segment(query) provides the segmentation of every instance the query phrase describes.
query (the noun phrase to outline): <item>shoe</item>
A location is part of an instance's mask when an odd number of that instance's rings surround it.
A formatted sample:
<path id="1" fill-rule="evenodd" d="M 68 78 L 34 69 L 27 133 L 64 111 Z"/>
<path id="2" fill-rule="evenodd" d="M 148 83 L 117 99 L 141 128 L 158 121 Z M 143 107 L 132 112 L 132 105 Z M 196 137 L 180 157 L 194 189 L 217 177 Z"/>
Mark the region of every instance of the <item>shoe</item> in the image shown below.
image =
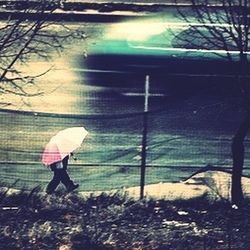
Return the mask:
<path id="1" fill-rule="evenodd" d="M 69 192 L 71 192 L 79 187 L 79 184 L 73 184 L 71 185 L 67 188 L 68 193 Z"/>

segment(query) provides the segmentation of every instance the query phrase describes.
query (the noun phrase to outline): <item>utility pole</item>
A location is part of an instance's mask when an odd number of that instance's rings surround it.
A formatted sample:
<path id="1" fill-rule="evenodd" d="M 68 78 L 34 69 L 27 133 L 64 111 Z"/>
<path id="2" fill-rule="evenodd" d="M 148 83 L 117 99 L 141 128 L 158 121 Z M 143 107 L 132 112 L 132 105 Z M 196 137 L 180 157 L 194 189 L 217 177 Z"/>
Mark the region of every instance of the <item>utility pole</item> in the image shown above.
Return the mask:
<path id="1" fill-rule="evenodd" d="M 148 116 L 148 108 L 149 90 L 149 75 L 146 75 L 145 82 L 145 86 L 144 105 L 143 123 L 142 140 L 141 159 L 141 171 L 140 190 L 140 199 L 143 199 L 144 195 L 145 178 L 146 166 L 147 147 L 147 140 Z"/>

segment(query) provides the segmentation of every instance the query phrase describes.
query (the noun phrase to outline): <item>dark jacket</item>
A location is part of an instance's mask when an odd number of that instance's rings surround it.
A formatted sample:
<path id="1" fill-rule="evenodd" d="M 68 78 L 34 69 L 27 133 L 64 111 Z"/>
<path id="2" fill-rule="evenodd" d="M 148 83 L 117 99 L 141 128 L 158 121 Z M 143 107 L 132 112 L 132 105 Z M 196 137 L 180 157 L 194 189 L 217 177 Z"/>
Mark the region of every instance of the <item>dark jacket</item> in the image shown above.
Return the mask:
<path id="1" fill-rule="evenodd" d="M 69 157 L 70 156 L 66 156 L 62 161 L 63 165 L 63 169 L 67 170 L 68 163 Z"/>
<path id="2" fill-rule="evenodd" d="M 63 168 L 59 168 L 64 170 L 68 170 L 67 169 L 68 164 L 69 156 L 66 156 L 62 161 Z M 58 167 L 57 166 L 57 162 L 52 164 L 51 163 L 50 167 L 52 171 L 56 171 L 54 170 L 59 169 Z"/>

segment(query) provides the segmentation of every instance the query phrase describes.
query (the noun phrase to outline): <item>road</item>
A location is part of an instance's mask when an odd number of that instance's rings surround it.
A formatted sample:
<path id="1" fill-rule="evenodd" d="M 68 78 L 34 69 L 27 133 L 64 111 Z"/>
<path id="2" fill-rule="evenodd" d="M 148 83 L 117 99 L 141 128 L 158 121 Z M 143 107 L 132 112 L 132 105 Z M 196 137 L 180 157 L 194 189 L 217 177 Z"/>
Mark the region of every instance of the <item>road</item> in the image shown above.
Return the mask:
<path id="1" fill-rule="evenodd" d="M 37 112 L 37 115 L 32 115 L 0 111 L 1 128 L 0 133 L 1 142 L 0 147 L 1 154 L 0 156 L 2 181 L 11 184 L 16 179 L 20 179 L 19 186 L 26 185 L 29 189 L 36 184 L 45 185 L 50 177 L 49 171 L 45 171 L 40 162 L 43 147 L 52 135 L 61 129 L 73 126 L 85 126 L 90 133 L 83 146 L 77 153 L 77 161 L 71 160 L 70 164 L 76 166 L 70 170 L 75 179 L 81 184 L 81 190 L 100 190 L 132 185 L 139 185 L 140 150 L 142 131 L 142 114 L 144 101 L 142 97 L 126 96 L 116 93 L 112 90 L 88 86 L 80 73 L 81 69 L 76 67 L 75 61 L 78 56 L 83 54 L 89 44 L 102 35 L 103 25 L 91 24 L 87 25 L 88 30 L 95 30 L 90 40 L 74 42 L 65 45 L 64 51 L 60 54 L 52 54 L 53 59 L 50 63 L 33 59 L 27 66 L 22 66 L 24 70 L 32 70 L 33 74 L 52 68 L 47 74 L 40 78 L 34 88 L 44 94 L 34 97 L 20 98 L 16 96 L 6 95 L 1 97 L 2 107 L 12 110 Z M 237 127 L 242 115 L 234 106 L 230 104 L 231 100 L 214 97 L 205 98 L 201 95 L 195 95 L 185 99 L 174 99 L 158 97 L 150 97 L 149 102 L 148 129 L 149 127 L 148 142 L 147 163 L 150 167 L 147 171 L 146 182 L 175 181 L 188 177 L 194 170 L 205 166 L 209 164 L 227 167 L 231 166 L 230 144 L 232 136 Z M 55 118 L 47 113 L 58 114 Z"/>

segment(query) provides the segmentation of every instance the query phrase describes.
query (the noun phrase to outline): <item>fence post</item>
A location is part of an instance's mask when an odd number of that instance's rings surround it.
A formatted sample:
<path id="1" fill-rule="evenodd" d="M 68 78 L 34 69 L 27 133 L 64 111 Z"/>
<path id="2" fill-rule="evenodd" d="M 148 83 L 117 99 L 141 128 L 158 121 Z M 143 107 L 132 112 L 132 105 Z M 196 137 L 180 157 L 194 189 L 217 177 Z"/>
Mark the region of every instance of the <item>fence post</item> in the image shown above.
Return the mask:
<path id="1" fill-rule="evenodd" d="M 145 177 L 146 166 L 147 142 L 147 129 L 148 123 L 147 125 L 148 113 L 148 107 L 149 89 L 149 75 L 146 75 L 145 82 L 145 86 L 144 105 L 143 124 L 142 139 L 141 158 L 141 171 L 140 190 L 140 199 L 143 199 L 144 195 Z"/>

